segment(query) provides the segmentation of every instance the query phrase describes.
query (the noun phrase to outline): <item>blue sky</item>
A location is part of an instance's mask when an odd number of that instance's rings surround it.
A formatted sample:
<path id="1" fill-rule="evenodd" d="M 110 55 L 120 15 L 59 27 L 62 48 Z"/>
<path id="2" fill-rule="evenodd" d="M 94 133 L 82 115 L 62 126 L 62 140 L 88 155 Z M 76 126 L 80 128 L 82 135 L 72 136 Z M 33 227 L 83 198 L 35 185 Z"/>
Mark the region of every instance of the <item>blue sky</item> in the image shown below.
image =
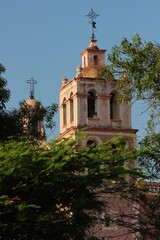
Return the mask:
<path id="1" fill-rule="evenodd" d="M 8 80 L 8 87 L 11 91 L 11 97 L 8 106 L 11 109 L 19 106 L 19 101 L 26 100 L 29 96 L 29 86 L 26 81 L 32 77 L 37 80 L 37 84 L 35 88 L 35 95 L 36 99 L 41 101 L 44 106 L 50 105 L 53 102 L 59 102 L 59 89 L 61 85 L 61 79 L 65 76 L 69 79 L 73 78 L 76 73 L 75 67 L 81 63 L 80 53 L 89 46 L 89 40 L 91 36 L 91 28 L 89 23 L 89 19 L 85 16 L 92 8 L 96 13 L 100 15 L 97 19 L 96 37 L 98 41 L 98 48 L 106 49 L 109 53 L 114 45 L 119 45 L 123 37 L 132 38 L 135 33 L 138 33 L 144 41 L 150 41 L 160 42 L 160 0 L 83 0 L 79 1 L 75 0 L 0 0 L 0 61 L 6 68 L 5 78 Z M 139 129 L 139 136 L 144 135 L 144 127 L 146 120 L 146 116 L 140 114 L 144 107 L 137 103 L 133 108 L 132 121 L 133 128 Z M 59 134 L 59 118 L 57 114 L 55 119 L 57 124 L 55 131 L 49 138 L 53 138 Z"/>

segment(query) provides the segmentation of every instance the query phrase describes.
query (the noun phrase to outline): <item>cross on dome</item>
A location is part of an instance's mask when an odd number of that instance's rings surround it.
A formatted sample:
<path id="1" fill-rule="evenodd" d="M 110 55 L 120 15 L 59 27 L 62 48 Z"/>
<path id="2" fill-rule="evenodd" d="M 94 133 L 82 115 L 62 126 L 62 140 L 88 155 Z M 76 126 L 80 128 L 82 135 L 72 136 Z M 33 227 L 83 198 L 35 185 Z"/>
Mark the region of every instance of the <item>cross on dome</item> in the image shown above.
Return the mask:
<path id="1" fill-rule="evenodd" d="M 33 76 L 32 79 L 31 77 L 28 81 L 27 79 L 27 83 L 31 84 L 30 85 L 30 98 L 33 99 L 34 99 L 34 85 L 38 83 L 36 82 L 38 81 L 34 80 Z"/>

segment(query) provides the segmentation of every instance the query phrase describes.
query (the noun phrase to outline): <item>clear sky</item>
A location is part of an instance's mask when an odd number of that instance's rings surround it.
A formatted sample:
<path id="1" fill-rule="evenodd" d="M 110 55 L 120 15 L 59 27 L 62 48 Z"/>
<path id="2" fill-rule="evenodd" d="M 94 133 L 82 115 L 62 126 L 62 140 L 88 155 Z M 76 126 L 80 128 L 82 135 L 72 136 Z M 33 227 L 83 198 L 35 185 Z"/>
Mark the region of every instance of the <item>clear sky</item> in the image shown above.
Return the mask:
<path id="1" fill-rule="evenodd" d="M 72 79 L 76 73 L 75 67 L 81 63 L 80 53 L 89 46 L 89 40 L 91 36 L 91 29 L 88 18 L 85 15 L 89 13 L 92 7 L 96 13 L 100 15 L 96 20 L 96 37 L 98 41 L 98 47 L 101 49 L 106 49 L 109 53 L 114 45 L 119 45 L 123 37 L 132 38 L 135 33 L 138 33 L 144 41 L 150 41 L 160 42 L 160 0 L 67 0 L 0 0 L 0 61 L 6 68 L 6 72 L 4 76 L 8 81 L 8 87 L 11 91 L 11 96 L 8 108 L 19 108 L 19 101 L 26 100 L 29 96 L 29 86 L 26 81 L 33 76 L 38 83 L 35 87 L 35 98 L 40 101 L 45 106 L 49 105 L 53 102 L 59 103 L 59 89 L 61 86 L 61 80 L 65 75 L 68 79 Z M 133 128 L 139 129 L 139 136 L 143 135 L 146 118 L 140 115 L 142 108 L 141 104 L 136 104 L 133 108 L 132 121 Z M 53 138 L 59 134 L 59 118 L 57 114 L 55 119 L 57 124 L 54 132 L 49 138 Z"/>

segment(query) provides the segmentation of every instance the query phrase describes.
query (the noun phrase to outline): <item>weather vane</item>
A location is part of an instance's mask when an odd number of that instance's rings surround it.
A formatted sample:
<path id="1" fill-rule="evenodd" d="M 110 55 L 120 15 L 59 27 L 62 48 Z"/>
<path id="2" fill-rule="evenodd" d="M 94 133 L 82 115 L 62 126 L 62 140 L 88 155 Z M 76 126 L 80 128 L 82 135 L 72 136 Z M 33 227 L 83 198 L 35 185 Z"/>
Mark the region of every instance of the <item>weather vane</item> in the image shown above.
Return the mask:
<path id="1" fill-rule="evenodd" d="M 96 14 L 91 7 L 91 10 L 86 16 L 90 18 L 92 20 L 88 23 L 91 23 L 92 29 L 92 39 L 95 39 L 94 29 L 96 29 L 96 24 L 95 20 L 99 15 L 100 14 Z"/>
<path id="2" fill-rule="evenodd" d="M 34 98 L 34 85 L 38 83 L 36 82 L 38 81 L 34 80 L 33 76 L 32 78 L 29 79 L 31 80 L 27 80 L 27 83 L 31 84 L 30 85 L 30 98 Z"/>

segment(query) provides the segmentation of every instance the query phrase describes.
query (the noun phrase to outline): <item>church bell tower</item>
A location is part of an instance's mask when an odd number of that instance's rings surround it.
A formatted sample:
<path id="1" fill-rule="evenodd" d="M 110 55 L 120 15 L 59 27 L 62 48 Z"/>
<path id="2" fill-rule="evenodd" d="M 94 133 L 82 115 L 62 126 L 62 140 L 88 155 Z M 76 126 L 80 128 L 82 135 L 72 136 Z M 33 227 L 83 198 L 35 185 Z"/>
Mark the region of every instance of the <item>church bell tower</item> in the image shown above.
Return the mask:
<path id="1" fill-rule="evenodd" d="M 84 50 L 81 54 L 82 62 L 82 66 L 77 66 L 77 73 L 74 78 L 69 81 L 66 77 L 62 79 L 62 85 L 60 89 L 60 102 L 59 106 L 60 114 L 60 134 L 57 139 L 74 137 L 76 131 L 85 132 L 87 137 L 82 143 L 82 147 L 94 142 L 97 146 L 104 141 L 111 138 L 116 135 L 124 135 L 128 140 L 128 144 L 132 147 L 135 140 L 136 130 L 132 129 L 131 120 L 131 102 L 118 102 L 117 99 L 118 90 L 116 88 L 115 79 L 106 79 L 98 77 L 98 73 L 105 64 L 105 54 L 106 50 L 100 49 L 98 47 L 94 32 L 95 24 L 94 17 L 92 17 L 92 29 L 93 31 L 91 39 L 89 43 L 89 47 Z"/>

